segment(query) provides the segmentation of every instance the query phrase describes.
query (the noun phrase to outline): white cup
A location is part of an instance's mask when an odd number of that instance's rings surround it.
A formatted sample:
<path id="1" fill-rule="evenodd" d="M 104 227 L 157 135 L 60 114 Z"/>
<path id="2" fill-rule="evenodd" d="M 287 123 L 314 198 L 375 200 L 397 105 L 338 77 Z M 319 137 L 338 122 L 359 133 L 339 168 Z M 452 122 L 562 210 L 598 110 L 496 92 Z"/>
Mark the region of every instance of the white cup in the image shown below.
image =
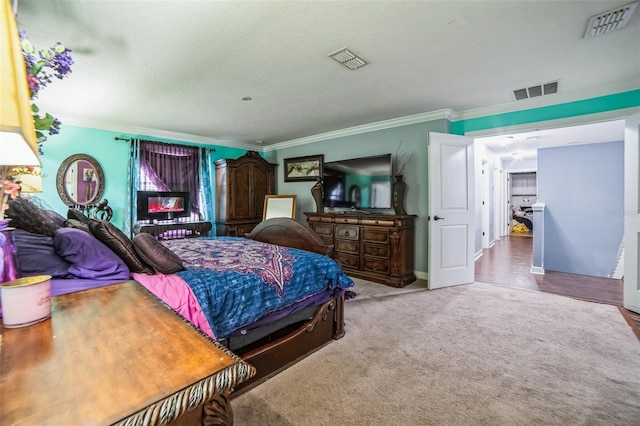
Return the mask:
<path id="1" fill-rule="evenodd" d="M 16 328 L 31 325 L 45 320 L 51 316 L 51 275 L 41 275 L 18 278 L 14 280 L 5 282 L 0 284 L 0 301 L 2 309 L 2 317 L 4 326 L 8 328 Z"/>

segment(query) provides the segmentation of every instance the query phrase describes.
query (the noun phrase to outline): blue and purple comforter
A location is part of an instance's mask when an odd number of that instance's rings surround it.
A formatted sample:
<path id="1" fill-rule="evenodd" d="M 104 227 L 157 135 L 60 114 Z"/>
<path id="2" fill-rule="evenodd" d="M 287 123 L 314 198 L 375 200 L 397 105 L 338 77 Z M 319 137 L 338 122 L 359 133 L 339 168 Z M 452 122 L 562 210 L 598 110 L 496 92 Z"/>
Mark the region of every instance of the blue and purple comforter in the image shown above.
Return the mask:
<path id="1" fill-rule="evenodd" d="M 242 238 L 228 237 L 212 237 L 208 238 L 170 240 L 162 243 L 182 259 L 185 270 L 177 273 L 188 285 L 195 295 L 214 333 L 218 338 L 226 336 L 235 330 L 252 323 L 264 316 L 328 290 L 334 290 L 337 295 L 355 284 L 344 273 L 333 259 L 312 252 L 268 244 Z"/>

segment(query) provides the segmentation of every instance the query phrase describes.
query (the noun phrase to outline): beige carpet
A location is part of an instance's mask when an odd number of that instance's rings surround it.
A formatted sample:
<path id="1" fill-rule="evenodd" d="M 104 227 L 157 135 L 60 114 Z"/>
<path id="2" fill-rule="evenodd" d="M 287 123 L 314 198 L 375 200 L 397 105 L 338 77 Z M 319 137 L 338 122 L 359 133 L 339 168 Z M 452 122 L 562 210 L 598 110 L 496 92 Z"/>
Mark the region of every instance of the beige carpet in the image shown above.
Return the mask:
<path id="1" fill-rule="evenodd" d="M 258 387 L 232 401 L 236 425 L 525 425 L 637 425 L 640 418 L 640 344 L 616 307 L 581 301 L 554 295 L 481 283 L 430 291 L 419 288 L 398 289 L 396 295 L 386 287 L 358 280 L 355 291 L 361 295 L 345 303 L 346 335 Z"/>

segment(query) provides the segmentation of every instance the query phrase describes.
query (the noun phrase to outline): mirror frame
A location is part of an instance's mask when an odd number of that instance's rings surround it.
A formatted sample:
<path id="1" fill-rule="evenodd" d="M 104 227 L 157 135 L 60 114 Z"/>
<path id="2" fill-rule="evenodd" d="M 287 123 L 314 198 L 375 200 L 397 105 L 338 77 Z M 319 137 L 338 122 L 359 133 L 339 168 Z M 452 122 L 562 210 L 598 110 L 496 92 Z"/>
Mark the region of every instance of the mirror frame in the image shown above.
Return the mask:
<path id="1" fill-rule="evenodd" d="M 262 220 L 264 220 L 275 217 L 287 217 L 295 220 L 296 206 L 297 195 L 265 195 L 263 212 L 263 216 Z"/>
<path id="2" fill-rule="evenodd" d="M 56 176 L 56 186 L 59 196 L 67 207 L 75 205 L 79 205 L 84 206 L 97 204 L 101 199 L 103 195 L 105 182 L 103 169 L 102 168 L 96 159 L 86 154 L 76 154 L 70 156 L 61 163 Z M 95 169 L 97 183 L 94 197 L 89 201 L 85 203 L 79 203 L 72 199 L 65 186 L 65 176 L 70 166 L 75 162 L 82 160 L 87 161 Z"/>

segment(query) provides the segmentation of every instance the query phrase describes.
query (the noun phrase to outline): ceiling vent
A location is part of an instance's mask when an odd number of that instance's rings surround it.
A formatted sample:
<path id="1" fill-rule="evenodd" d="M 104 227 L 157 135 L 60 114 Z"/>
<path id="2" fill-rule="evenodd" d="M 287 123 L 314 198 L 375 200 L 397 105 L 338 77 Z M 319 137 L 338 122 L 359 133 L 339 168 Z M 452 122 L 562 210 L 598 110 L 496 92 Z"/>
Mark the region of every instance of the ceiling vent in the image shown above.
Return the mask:
<path id="1" fill-rule="evenodd" d="M 331 59 L 332 58 L 346 67 L 352 70 L 358 69 L 368 64 L 366 61 L 353 52 L 347 49 L 348 48 L 344 48 L 339 50 L 328 55 Z"/>
<path id="2" fill-rule="evenodd" d="M 513 92 L 516 100 L 522 100 L 545 95 L 553 94 L 557 93 L 558 89 L 558 81 L 556 81 L 521 89 L 514 90 Z"/>
<path id="3" fill-rule="evenodd" d="M 638 1 L 625 6 L 619 7 L 592 17 L 589 19 L 585 33 L 584 38 L 589 38 L 602 35 L 606 33 L 620 29 L 626 26 L 635 10 L 638 5 Z"/>

